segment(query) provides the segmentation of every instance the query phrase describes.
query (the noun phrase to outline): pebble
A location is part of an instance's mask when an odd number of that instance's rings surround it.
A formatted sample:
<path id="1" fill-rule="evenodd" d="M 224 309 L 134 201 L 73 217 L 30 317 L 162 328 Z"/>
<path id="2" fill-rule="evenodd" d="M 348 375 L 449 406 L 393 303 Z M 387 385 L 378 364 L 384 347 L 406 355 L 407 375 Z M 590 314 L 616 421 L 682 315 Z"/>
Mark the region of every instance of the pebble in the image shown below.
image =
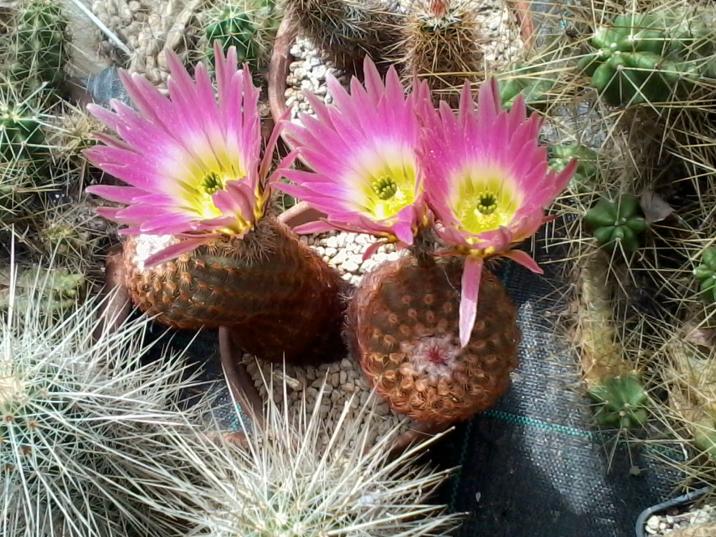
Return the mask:
<path id="1" fill-rule="evenodd" d="M 707 504 L 701 506 L 692 508 L 691 510 L 683 511 L 672 510 L 662 514 L 655 514 L 649 517 L 646 522 L 645 530 L 648 535 L 665 536 L 672 536 L 676 537 L 682 535 L 692 537 L 699 535 L 707 536 L 716 535 L 713 531 L 713 526 L 716 525 L 716 506 Z"/>
<path id="2" fill-rule="evenodd" d="M 376 438 L 397 427 L 402 431 L 409 430 L 411 421 L 392 411 L 387 403 L 374 394 L 370 404 L 372 390 L 359 365 L 351 356 L 347 356 L 333 363 L 302 367 L 286 364 L 285 372 L 280 375 L 294 381 L 287 388 L 290 400 L 298 411 L 300 401 L 305 396 L 308 408 L 312 409 L 323 387 L 323 396 L 319 404 L 319 414 L 324 421 L 322 426 L 329 437 L 332 433 L 332 428 L 346 405 L 355 416 L 360 415 L 361 410 L 368 402 L 373 414 L 365 413 L 364 420 L 371 419 Z M 317 252 L 329 253 L 328 261 L 347 280 L 357 285 L 367 269 L 362 259 L 363 253 L 376 239 L 368 235 L 345 232 L 333 232 L 310 236 L 305 236 L 301 239 Z M 247 371 L 262 397 L 268 396 L 262 377 L 270 378 L 272 365 L 257 361 L 247 354 L 243 359 Z M 368 266 L 373 267 L 384 261 L 397 258 L 400 254 L 393 245 L 383 245 L 377 250 Z M 278 402 L 282 398 L 283 383 L 275 382 L 273 388 L 273 399 Z M 292 388 L 293 384 L 307 388 L 298 390 Z"/>

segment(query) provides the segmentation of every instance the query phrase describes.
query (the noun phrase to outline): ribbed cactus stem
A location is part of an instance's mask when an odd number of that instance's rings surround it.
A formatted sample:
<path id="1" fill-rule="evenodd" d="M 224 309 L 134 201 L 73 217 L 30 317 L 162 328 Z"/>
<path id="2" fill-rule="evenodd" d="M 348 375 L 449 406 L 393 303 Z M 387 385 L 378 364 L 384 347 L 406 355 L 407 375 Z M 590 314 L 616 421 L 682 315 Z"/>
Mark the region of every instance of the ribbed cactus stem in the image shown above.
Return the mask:
<path id="1" fill-rule="evenodd" d="M 47 83 L 51 88 L 59 88 L 65 77 L 64 67 L 68 60 L 70 51 L 69 38 L 67 31 L 68 21 L 61 2 L 57 0 L 28 0 L 20 3 L 16 25 L 15 41 L 11 66 L 11 76 L 24 83 L 30 83 L 30 89 L 34 90 Z"/>
<path id="2" fill-rule="evenodd" d="M 610 427 L 630 428 L 640 426 L 646 422 L 648 397 L 638 374 L 627 360 L 623 349 L 618 340 L 615 329 L 611 296 L 605 277 L 609 273 L 608 258 L 601 252 L 596 252 L 582 264 L 580 276 L 580 293 L 579 312 L 577 322 L 577 343 L 579 347 L 584 381 L 589 395 L 598 404 L 594 415 L 600 425 Z"/>
<path id="3" fill-rule="evenodd" d="M 474 4 L 461 0 L 418 0 L 411 3 L 405 24 L 401 25 L 401 34 L 399 48 L 402 54 L 401 62 L 405 78 L 426 77 L 432 89 L 436 91 L 435 98 L 446 98 L 445 92 L 462 86 L 464 79 L 484 71 L 480 26 L 476 16 Z M 447 96 L 455 104 L 458 92 L 454 91 Z"/>
<path id="4" fill-rule="evenodd" d="M 362 58 L 369 54 L 377 63 L 385 58 L 389 48 L 394 45 L 399 21 L 397 14 L 390 9 L 386 2 L 378 0 L 283 0 L 281 4 L 283 11 L 297 26 L 300 33 L 307 37 L 336 64 L 338 68 L 354 71 L 362 64 Z"/>
<path id="5" fill-rule="evenodd" d="M 224 236 L 190 253 L 151 268 L 145 268 L 142 261 L 152 252 L 147 250 L 148 237 L 132 237 L 125 244 L 124 251 L 127 287 L 134 302 L 141 310 L 156 316 L 158 321 L 176 328 L 187 329 L 229 327 L 237 346 L 264 359 L 275 361 L 327 361 L 342 349 L 340 335 L 343 307 L 341 296 L 344 284 L 337 272 L 331 268 L 314 252 L 299 241 L 287 227 L 269 216 L 260 220 L 254 229 L 243 238 Z M 166 245 L 175 240 L 168 236 Z"/>
<path id="6" fill-rule="evenodd" d="M 485 269 L 481 282 L 476 325 L 466 348 L 460 346 L 458 324 L 462 262 L 456 260 L 421 263 L 409 254 L 397 260 L 385 263 L 364 277 L 349 306 L 349 334 L 353 352 L 378 393 L 387 400 L 393 409 L 421 422 L 443 424 L 465 419 L 493 405 L 509 386 L 509 372 L 516 366 L 518 334 L 515 309 L 504 289 L 493 275 Z"/>

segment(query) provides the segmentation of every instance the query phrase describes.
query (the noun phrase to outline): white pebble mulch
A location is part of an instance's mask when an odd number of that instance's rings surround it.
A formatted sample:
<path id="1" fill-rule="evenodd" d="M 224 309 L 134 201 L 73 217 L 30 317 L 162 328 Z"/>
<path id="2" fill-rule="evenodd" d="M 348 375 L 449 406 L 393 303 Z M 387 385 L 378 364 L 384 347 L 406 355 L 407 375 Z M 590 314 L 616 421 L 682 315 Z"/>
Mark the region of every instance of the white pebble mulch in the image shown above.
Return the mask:
<path id="1" fill-rule="evenodd" d="M 353 416 L 358 416 L 371 395 L 372 388 L 363 374 L 358 363 L 350 356 L 333 363 L 302 367 L 286 364 L 285 368 L 258 361 L 250 355 L 244 355 L 243 362 L 261 396 L 267 397 L 266 382 L 273 379 L 273 397 L 277 403 L 283 401 L 283 381 L 285 378 L 289 407 L 299 411 L 302 398 L 305 396 L 308 408 L 314 408 L 321 386 L 325 383 L 324 393 L 320 406 L 320 414 L 324 422 L 324 428 L 319 440 L 322 445 L 327 445 L 336 423 L 347 403 Z M 346 281 L 357 286 L 363 274 L 383 262 L 396 259 L 402 254 L 391 245 L 382 246 L 370 259 L 363 261 L 363 253 L 376 239 L 367 235 L 344 232 L 338 232 L 300 238 L 321 255 L 326 262 L 338 270 Z M 386 402 L 375 395 L 372 415 L 364 412 L 363 421 L 371 420 L 374 439 L 397 427 L 402 431 L 411 429 L 411 423 L 404 417 L 392 411 Z"/>
<path id="2" fill-rule="evenodd" d="M 685 512 L 671 514 L 653 515 L 647 520 L 646 527 L 646 533 L 649 535 L 668 535 L 682 529 L 706 525 L 716 525 L 716 506 L 707 504 L 698 508 Z"/>

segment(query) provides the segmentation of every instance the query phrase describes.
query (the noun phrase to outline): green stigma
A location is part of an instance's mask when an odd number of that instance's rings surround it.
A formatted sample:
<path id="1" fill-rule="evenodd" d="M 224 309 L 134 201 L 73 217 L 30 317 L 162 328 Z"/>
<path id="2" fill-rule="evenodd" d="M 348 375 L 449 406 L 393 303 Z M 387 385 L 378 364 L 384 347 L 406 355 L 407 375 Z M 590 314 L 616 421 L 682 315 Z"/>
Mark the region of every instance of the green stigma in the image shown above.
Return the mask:
<path id="1" fill-rule="evenodd" d="M 477 210 L 483 215 L 488 215 L 493 214 L 497 207 L 497 198 L 494 194 L 490 193 L 480 194 L 477 205 Z"/>
<path id="2" fill-rule="evenodd" d="M 382 200 L 388 200 L 395 196 L 398 190 L 398 184 L 389 176 L 383 176 L 371 182 L 371 187 L 374 193 Z"/>
<path id="3" fill-rule="evenodd" d="M 216 172 L 211 172 L 207 175 L 206 175 L 202 181 L 201 186 L 206 194 L 212 195 L 224 188 L 224 181 Z"/>

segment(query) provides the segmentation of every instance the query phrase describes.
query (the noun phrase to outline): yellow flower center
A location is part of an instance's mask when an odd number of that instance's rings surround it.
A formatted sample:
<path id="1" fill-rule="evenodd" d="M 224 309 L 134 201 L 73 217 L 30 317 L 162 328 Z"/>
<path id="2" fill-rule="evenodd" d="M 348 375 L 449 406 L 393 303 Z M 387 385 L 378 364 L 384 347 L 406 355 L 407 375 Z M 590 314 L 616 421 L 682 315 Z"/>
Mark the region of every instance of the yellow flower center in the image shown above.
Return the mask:
<path id="1" fill-rule="evenodd" d="M 204 177 L 201 186 L 205 193 L 211 196 L 220 190 L 223 190 L 225 186 L 225 183 L 224 179 L 214 172 L 211 172 Z"/>
<path id="2" fill-rule="evenodd" d="M 495 230 L 502 226 L 508 226 L 512 220 L 520 204 L 519 197 L 510 178 L 498 170 L 492 169 L 469 169 L 457 180 L 458 186 L 453 195 L 453 208 L 456 217 L 460 222 L 465 230 L 473 234 L 478 234 L 489 231 Z"/>
<path id="3" fill-rule="evenodd" d="M 383 220 L 391 218 L 398 214 L 401 210 L 415 201 L 416 177 L 415 169 L 409 164 L 401 163 L 397 165 L 386 164 L 371 173 L 367 181 L 363 180 L 364 185 L 363 192 L 365 212 L 372 218 L 376 220 Z"/>

